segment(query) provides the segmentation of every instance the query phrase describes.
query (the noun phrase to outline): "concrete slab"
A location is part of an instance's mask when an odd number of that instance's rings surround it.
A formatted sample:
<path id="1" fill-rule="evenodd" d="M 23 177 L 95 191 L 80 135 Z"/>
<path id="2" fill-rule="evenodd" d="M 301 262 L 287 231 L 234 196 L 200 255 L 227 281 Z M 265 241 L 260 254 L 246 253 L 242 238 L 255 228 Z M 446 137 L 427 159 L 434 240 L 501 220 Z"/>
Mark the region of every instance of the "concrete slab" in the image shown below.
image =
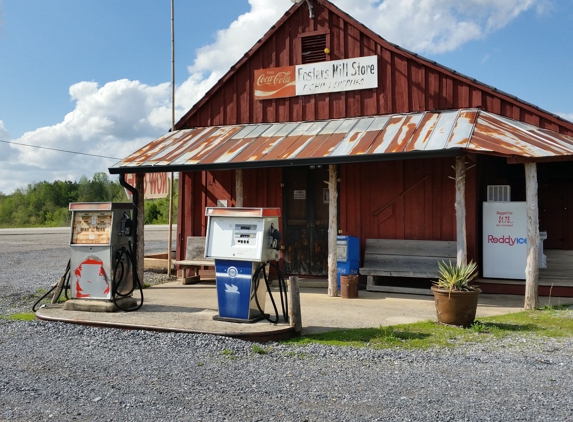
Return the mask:
<path id="1" fill-rule="evenodd" d="M 144 289 L 144 305 L 136 312 L 121 312 L 107 313 L 64 310 L 62 305 L 48 305 L 39 309 L 36 314 L 40 319 L 101 326 L 169 331 L 204 333 L 231 336 L 257 341 L 264 341 L 285 338 L 293 335 L 293 329 L 286 323 L 273 324 L 263 321 L 251 324 L 214 321 L 212 317 L 218 314 L 215 282 L 204 282 L 193 285 L 182 285 L 178 282 L 171 282 Z M 367 328 L 430 320 L 437 321 L 433 297 L 404 294 L 359 291 L 358 298 L 348 299 L 327 297 L 327 289 L 307 287 L 301 282 L 301 307 L 303 334 L 308 334 L 348 328 Z M 477 318 L 522 311 L 525 297 L 519 295 L 481 294 L 479 300 Z M 541 297 L 540 302 L 541 306 L 548 304 L 556 305 L 573 303 L 571 298 L 553 298 Z M 272 306 L 267 299 L 266 312 L 272 311 Z M 280 310 L 277 290 L 274 298 Z"/>
<path id="2" fill-rule="evenodd" d="M 121 298 L 116 300 L 118 306 L 113 302 L 105 300 L 78 300 L 72 299 L 65 302 L 63 306 L 64 310 L 73 311 L 98 312 L 117 312 L 125 309 L 129 310 L 134 308 L 138 305 L 138 301 L 135 298 L 129 297 Z"/>

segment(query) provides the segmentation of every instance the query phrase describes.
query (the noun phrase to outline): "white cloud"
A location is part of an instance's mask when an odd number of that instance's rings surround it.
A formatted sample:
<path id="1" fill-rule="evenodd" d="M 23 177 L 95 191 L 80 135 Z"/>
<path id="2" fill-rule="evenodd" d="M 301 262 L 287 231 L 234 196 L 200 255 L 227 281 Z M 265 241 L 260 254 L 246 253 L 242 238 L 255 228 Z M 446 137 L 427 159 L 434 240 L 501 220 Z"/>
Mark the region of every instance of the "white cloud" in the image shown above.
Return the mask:
<path id="1" fill-rule="evenodd" d="M 9 141 L 10 141 L 11 138 L 10 135 L 6 129 L 5 130 L 4 124 L 2 120 L 0 120 L 0 140 Z"/>
<path id="2" fill-rule="evenodd" d="M 121 158 L 126 156 L 170 128 L 169 84 L 165 83 L 157 86 L 148 86 L 137 81 L 120 80 L 107 83 L 101 88 L 94 82 L 80 82 L 70 87 L 70 95 L 76 104 L 74 110 L 65 116 L 61 123 L 28 132 L 13 142 L 23 144 L 103 156 Z M 9 160 L 2 156 L 3 163 L 0 172 L 0 191 L 9 192 L 30 182 L 56 179 L 77 180 L 84 174 L 90 177 L 96 172 L 107 171 L 107 167 L 119 160 L 62 153 L 57 151 L 14 145 L 10 145 L 11 156 Z"/>
<path id="3" fill-rule="evenodd" d="M 14 142 L 121 158 L 126 156 L 169 129 L 171 124 L 170 84 L 166 82 L 157 86 L 148 86 L 137 81 L 119 80 L 100 85 L 95 82 L 80 82 L 70 87 L 69 93 L 76 107 L 58 124 L 28 132 Z M 388 40 L 420 53 L 438 53 L 453 50 L 466 42 L 482 38 L 506 25 L 523 12 L 536 7 L 540 13 L 548 0 L 423 0 L 332 0 L 342 9 Z M 286 0 L 249 0 L 251 10 L 237 18 L 228 28 L 217 31 L 215 42 L 198 50 L 194 62 L 188 67 L 189 76 L 176 90 L 177 103 L 176 118 L 180 117 L 208 91 L 268 30 L 292 4 Z M 96 172 L 104 171 L 118 160 L 98 158 L 4 144 L 0 149 L 0 191 L 8 193 L 33 181 L 78 180 L 84 174 L 90 177 Z M 7 136 L 4 126 L 0 121 L 0 135 Z M 1 26 L 1 4 L 0 0 L 0 30 Z M 307 8 L 304 2 L 298 7 Z"/>
<path id="4" fill-rule="evenodd" d="M 548 0 L 439 0 L 367 0 L 359 2 L 352 0 L 335 0 L 334 3 L 389 41 L 419 53 L 442 53 L 454 50 L 466 42 L 480 39 L 497 30 L 502 28 L 522 13 L 534 7 L 540 13 L 547 9 Z"/>

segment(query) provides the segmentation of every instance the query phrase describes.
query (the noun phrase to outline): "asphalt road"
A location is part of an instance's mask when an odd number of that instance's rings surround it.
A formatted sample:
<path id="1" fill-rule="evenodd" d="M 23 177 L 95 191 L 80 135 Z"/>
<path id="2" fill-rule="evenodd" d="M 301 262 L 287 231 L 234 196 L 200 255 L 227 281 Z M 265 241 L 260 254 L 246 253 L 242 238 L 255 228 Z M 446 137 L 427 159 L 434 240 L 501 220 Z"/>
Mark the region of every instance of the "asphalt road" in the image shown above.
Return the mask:
<path id="1" fill-rule="evenodd" d="M 69 245 L 70 235 L 70 227 L 50 227 L 48 228 L 18 228 L 0 229 L 0 253 L 9 251 L 12 252 L 19 252 L 29 250 L 40 250 L 45 248 L 64 247 Z M 146 248 L 146 253 L 165 252 L 168 239 L 168 225 L 146 225 L 144 229 Z M 175 239 L 177 225 L 173 225 L 172 238 Z M 165 242 L 165 247 L 159 251 L 154 250 L 160 247 L 161 242 Z M 147 249 L 153 249 L 152 251 Z"/>

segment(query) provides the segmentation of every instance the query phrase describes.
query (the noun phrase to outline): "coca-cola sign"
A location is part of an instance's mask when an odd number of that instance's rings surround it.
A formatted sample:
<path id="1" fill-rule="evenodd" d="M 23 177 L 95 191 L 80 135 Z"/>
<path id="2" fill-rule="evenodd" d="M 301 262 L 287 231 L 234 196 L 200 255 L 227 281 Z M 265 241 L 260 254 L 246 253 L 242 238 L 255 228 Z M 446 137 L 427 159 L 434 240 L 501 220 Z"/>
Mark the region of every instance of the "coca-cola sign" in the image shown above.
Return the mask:
<path id="1" fill-rule="evenodd" d="M 278 68 L 255 70 L 255 99 L 259 99 L 282 98 L 294 96 L 296 95 L 296 90 L 295 67 L 292 66 Z"/>

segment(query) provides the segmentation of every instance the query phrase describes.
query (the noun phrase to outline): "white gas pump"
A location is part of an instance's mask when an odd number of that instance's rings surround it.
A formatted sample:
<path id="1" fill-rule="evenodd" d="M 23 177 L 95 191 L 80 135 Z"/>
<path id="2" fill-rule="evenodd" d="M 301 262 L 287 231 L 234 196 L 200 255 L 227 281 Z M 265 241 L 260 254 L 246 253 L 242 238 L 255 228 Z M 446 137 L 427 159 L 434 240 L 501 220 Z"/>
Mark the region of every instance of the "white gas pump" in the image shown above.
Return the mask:
<path id="1" fill-rule="evenodd" d="M 214 259 L 215 263 L 219 315 L 213 319 L 235 322 L 255 322 L 264 318 L 272 322 L 278 322 L 279 317 L 270 288 L 266 267 L 273 262 L 279 276 L 279 285 L 283 307 L 283 314 L 286 320 L 285 294 L 283 299 L 284 280 L 276 262 L 279 257 L 281 235 L 278 229 L 279 208 L 230 208 L 208 207 L 205 212 L 208 219 L 205 250 L 205 257 Z M 264 312 L 266 289 L 269 293 L 276 313 L 276 320 L 272 321 Z"/>
<path id="2" fill-rule="evenodd" d="M 70 242 L 71 254 L 69 269 L 71 300 L 97 300 L 112 301 L 119 309 L 127 311 L 139 309 L 143 301 L 143 295 L 140 283 L 136 273 L 134 256 L 130 239 L 135 229 L 130 216 L 133 208 L 132 203 L 70 203 L 69 209 L 72 213 L 71 234 Z M 140 289 L 141 299 L 139 305 L 131 296 L 136 287 Z"/>

